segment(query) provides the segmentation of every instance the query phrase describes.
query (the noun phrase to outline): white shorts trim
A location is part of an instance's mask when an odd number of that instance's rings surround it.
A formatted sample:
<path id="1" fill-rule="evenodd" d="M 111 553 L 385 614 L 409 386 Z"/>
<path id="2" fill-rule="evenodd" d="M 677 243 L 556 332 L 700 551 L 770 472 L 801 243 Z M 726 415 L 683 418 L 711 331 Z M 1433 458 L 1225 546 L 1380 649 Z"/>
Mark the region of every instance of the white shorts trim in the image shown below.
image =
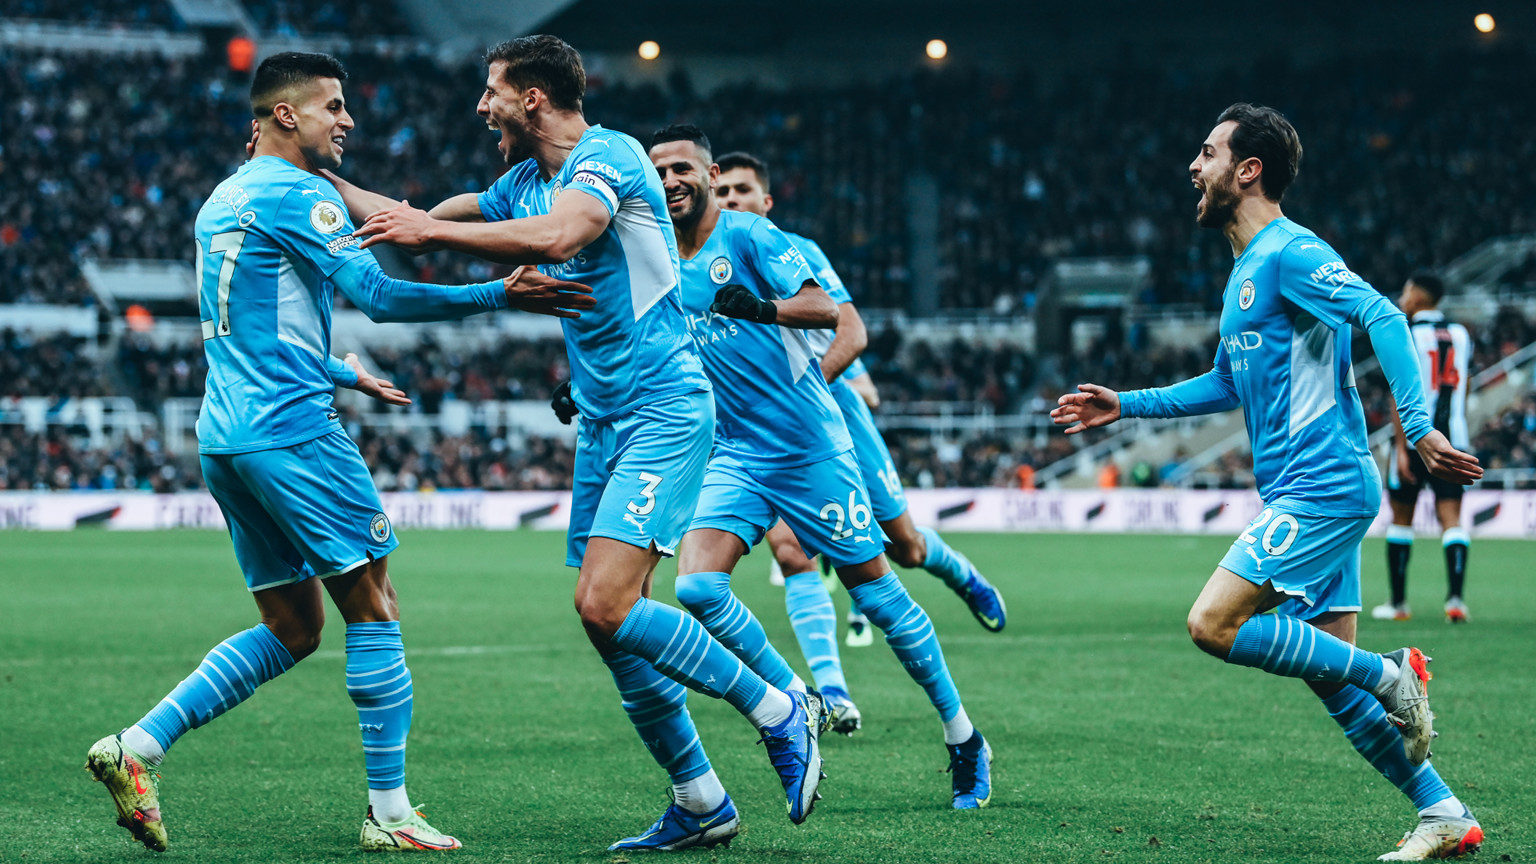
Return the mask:
<path id="1" fill-rule="evenodd" d="M 347 565 L 339 569 L 326 573 L 317 575 L 317 578 L 325 579 L 337 575 L 343 575 L 369 563 L 370 558 L 366 557 L 365 558 Z"/>

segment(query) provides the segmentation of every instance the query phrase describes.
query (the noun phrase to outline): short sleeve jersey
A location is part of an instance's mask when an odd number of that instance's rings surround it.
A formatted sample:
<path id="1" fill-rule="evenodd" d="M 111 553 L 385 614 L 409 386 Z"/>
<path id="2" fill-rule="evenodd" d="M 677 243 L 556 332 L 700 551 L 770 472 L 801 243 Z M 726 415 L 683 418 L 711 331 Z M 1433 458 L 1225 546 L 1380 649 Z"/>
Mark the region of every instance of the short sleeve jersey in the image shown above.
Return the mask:
<path id="1" fill-rule="evenodd" d="M 1452 446 L 1465 451 L 1470 446 L 1466 410 L 1469 360 L 1472 350 L 1469 333 L 1461 324 L 1448 321 L 1440 310 L 1429 310 L 1417 313 L 1412 317 L 1411 327 L 1424 388 L 1426 408 L 1436 430 L 1446 435 Z"/>
<path id="2" fill-rule="evenodd" d="M 334 294 L 331 276 L 358 257 L 372 260 L 372 253 L 359 249 L 345 205 L 333 184 L 275 156 L 253 158 L 215 188 L 195 219 L 195 266 L 203 340 L 208 366 L 206 393 L 196 429 L 201 453 L 238 453 L 291 446 L 341 428 L 332 404 L 335 386 L 327 370 Z"/>
<path id="3" fill-rule="evenodd" d="M 1350 351 L 1352 334 L 1349 316 L 1358 305 L 1380 295 L 1345 265 L 1338 253 L 1313 232 L 1283 217 L 1260 229 L 1235 262 L 1224 291 L 1216 372 L 1229 375 L 1243 406 L 1260 494 L 1265 503 L 1285 502 L 1297 512 L 1321 516 L 1363 516 L 1376 514 L 1380 508 L 1379 473 L 1369 450 L 1363 411 L 1356 391 Z"/>
<path id="4" fill-rule="evenodd" d="M 561 194 L 591 195 L 606 207 L 612 220 L 601 235 L 569 261 L 539 268 L 549 276 L 590 285 L 598 306 L 575 319 L 563 319 L 575 401 L 585 418 L 606 421 L 668 396 L 711 389 L 684 323 L 678 290 L 678 252 L 660 178 L 640 145 L 632 137 L 593 125 L 584 133 L 556 176 L 545 181 L 533 159 L 514 167 L 478 197 L 481 214 L 490 222 L 548 214 Z"/>
<path id="5" fill-rule="evenodd" d="M 713 233 L 694 257 L 682 262 L 683 300 L 689 330 L 715 388 L 717 412 L 717 452 L 727 453 L 749 467 L 772 468 L 793 467 L 827 459 L 852 448 L 847 428 L 818 366 L 816 353 L 805 330 L 718 316 L 708 310 L 718 290 L 728 284 L 741 284 L 762 299 L 782 299 L 794 296 L 814 275 L 809 263 L 788 236 L 765 218 L 741 211 L 721 211 Z"/>

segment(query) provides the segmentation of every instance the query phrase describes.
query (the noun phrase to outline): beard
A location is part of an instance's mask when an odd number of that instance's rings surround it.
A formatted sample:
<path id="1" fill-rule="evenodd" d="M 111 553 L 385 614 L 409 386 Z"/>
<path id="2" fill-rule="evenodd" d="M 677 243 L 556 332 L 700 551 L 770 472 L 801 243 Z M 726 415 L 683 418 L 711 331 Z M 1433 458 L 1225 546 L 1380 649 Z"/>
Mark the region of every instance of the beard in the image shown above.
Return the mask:
<path id="1" fill-rule="evenodd" d="M 696 224 L 703 215 L 706 192 L 701 189 L 689 189 L 689 197 L 686 201 L 686 208 L 672 216 L 673 224 L 687 227 Z"/>
<path id="2" fill-rule="evenodd" d="M 507 142 L 503 157 L 505 164 L 510 167 L 515 167 L 533 156 L 532 148 L 528 142 L 532 141 L 533 137 L 526 121 L 520 122 L 514 119 L 507 122 L 508 130 L 502 133 Z"/>
<path id="3" fill-rule="evenodd" d="M 1196 221 L 1199 226 L 1205 228 L 1223 228 L 1232 221 L 1240 198 L 1232 188 L 1235 175 L 1235 166 L 1215 182 L 1206 186 L 1204 193 L 1204 200 L 1197 208 Z"/>

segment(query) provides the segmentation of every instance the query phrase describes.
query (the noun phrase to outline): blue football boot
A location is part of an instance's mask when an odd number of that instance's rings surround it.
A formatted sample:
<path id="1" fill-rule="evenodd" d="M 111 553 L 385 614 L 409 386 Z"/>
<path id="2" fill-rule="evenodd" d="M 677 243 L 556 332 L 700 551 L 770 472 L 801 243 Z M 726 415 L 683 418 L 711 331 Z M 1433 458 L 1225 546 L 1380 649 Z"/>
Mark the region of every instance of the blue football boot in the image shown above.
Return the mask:
<path id="1" fill-rule="evenodd" d="M 775 726 L 761 728 L 761 742 L 765 745 L 771 762 L 779 775 L 786 794 L 788 814 L 793 823 L 800 824 L 808 817 L 820 795 L 816 790 L 822 777 L 822 759 L 819 749 L 819 737 L 827 722 L 825 703 L 819 693 L 813 690 L 807 693 L 793 691 L 786 694 L 793 700 L 790 718 Z"/>
<path id="2" fill-rule="evenodd" d="M 948 746 L 950 761 L 948 771 L 952 774 L 953 804 L 954 809 L 976 809 L 984 807 L 989 803 L 992 792 L 990 780 L 990 764 L 992 756 L 990 746 L 979 731 L 974 731 L 970 739 L 960 744 Z"/>
<path id="3" fill-rule="evenodd" d="M 728 795 L 721 805 L 708 813 L 696 814 L 672 804 L 646 832 L 638 836 L 621 839 L 609 847 L 609 851 L 678 851 L 695 847 L 708 848 L 718 845 L 729 846 L 730 841 L 740 832 L 740 822 L 737 810 Z"/>

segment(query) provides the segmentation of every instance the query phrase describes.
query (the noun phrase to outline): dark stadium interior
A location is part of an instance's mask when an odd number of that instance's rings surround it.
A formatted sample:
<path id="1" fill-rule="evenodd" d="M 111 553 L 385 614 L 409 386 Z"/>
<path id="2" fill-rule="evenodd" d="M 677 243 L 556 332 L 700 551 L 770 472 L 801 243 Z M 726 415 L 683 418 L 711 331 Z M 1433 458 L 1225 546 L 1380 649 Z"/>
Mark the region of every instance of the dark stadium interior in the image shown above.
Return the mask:
<path id="1" fill-rule="evenodd" d="M 638 4 L 591 0 L 560 10 L 546 27 L 597 55 L 586 106 L 590 119 L 641 137 L 669 121 L 703 126 L 720 150 L 751 149 L 773 164 L 776 222 L 820 241 L 872 323 L 868 362 L 889 414 L 886 432 L 903 477 L 912 485 L 1011 485 L 1021 465 L 1042 469 L 1077 447 L 1032 423 L 1054 393 L 1085 379 L 1131 387 L 1169 384 L 1209 367 L 1211 341 L 1170 345 L 1158 335 L 1161 317 L 1198 318 L 1216 309 L 1230 254 L 1218 234 L 1195 229 L 1185 164 L 1219 109 L 1240 98 L 1278 106 L 1301 128 L 1307 154 L 1285 209 L 1341 250 L 1356 270 L 1390 295 L 1411 271 L 1446 267 L 1489 238 L 1532 233 L 1536 115 L 1522 83 L 1536 77 L 1536 55 L 1517 40 L 1529 9 L 1499 10 L 1501 30 L 1487 38 L 1468 32 L 1463 4 L 1364 4 L 1294 3 L 1292 20 L 1258 32 L 1245 55 L 1198 35 L 1245 31 L 1263 16 L 1214 23 L 1131 2 L 1102 3 L 1091 14 L 1114 27 L 1084 27 L 1089 12 L 1066 3 L 1034 7 L 965 3 L 946 21 L 932 21 L 927 4 L 735 4 L 732 12 L 755 23 L 752 40 L 732 38 L 690 2 Z M 137 55 L 127 64 L 84 52 L 17 47 L 0 54 L 0 302 L 92 307 L 99 303 L 77 263 L 94 259 L 184 260 L 190 222 L 208 189 L 244 159 L 247 74 L 226 68 L 221 51 L 202 57 Z M 354 117 L 344 175 L 421 203 L 483 188 L 503 169 L 473 106 L 482 69 L 471 50 L 450 63 L 409 46 L 381 51 L 360 41 L 344 54 Z M 121 311 L 101 309 L 98 340 L 7 331 L 0 387 L 7 398 L 126 396 L 152 415 L 166 398 L 198 398 L 204 369 L 196 342 L 139 335 L 122 326 Z M 377 348 L 371 358 L 417 398 L 412 411 L 435 414 L 443 400 L 543 400 L 563 373 L 558 343 L 459 351 L 431 343 Z M 1127 308 L 1056 349 L 1019 336 L 973 342 L 944 330 L 912 335 L 899 323 L 917 316 L 1031 326 L 1057 260 L 1142 256 L 1151 270 Z M 258 32 L 410 35 L 409 15 L 381 4 L 246 2 Z M 1465 321 L 1478 339 L 1474 369 L 1489 366 L 1532 341 L 1524 298 L 1536 279 L 1536 252 L 1499 277 L 1499 301 Z M 856 28 L 871 71 L 806 84 L 790 73 L 756 82 L 721 74 L 732 62 L 794 65 L 806 50 Z M 24 1 L 10 17 L 181 29 L 169 3 L 123 1 L 77 4 Z M 506 269 L 443 253 L 417 259 L 385 254 L 387 269 L 431 282 L 483 280 Z M 936 190 L 932 264 L 919 269 L 909 217 L 912 178 L 931 178 Z M 1511 406 L 1478 439 L 1485 457 L 1511 469 L 1536 466 L 1509 435 Z M 902 418 L 937 413 L 1021 418 L 988 433 L 940 430 Z M 944 35 L 954 53 L 942 63 L 892 60 L 890 46 L 919 35 Z M 665 74 L 617 58 L 663 21 L 667 35 Z M 1072 61 L 1008 61 L 995 45 L 1008 40 L 1074 54 Z M 7 488 L 56 485 L 46 463 L 8 464 Z M 1367 375 L 1361 388 L 1373 428 L 1390 416 L 1383 386 Z M 1280 51 L 1289 28 L 1318 28 L 1304 50 Z M 428 486 L 460 486 L 466 475 L 415 472 Z M 187 482 L 196 483 L 196 461 L 176 453 Z M 108 483 L 75 470 L 74 486 Z M 1114 37 L 1124 50 L 1097 50 Z"/>

